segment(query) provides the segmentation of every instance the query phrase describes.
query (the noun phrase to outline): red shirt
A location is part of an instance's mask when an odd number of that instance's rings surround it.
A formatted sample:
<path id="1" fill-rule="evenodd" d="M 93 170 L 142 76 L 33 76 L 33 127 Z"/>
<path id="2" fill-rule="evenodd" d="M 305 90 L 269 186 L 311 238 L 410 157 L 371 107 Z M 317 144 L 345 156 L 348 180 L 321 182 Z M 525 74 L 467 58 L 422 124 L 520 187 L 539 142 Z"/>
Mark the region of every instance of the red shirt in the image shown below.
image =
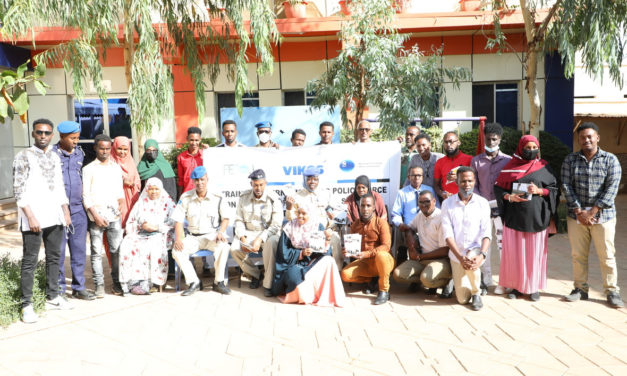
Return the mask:
<path id="1" fill-rule="evenodd" d="M 434 167 L 434 179 L 440 179 L 440 186 L 441 190 L 446 191 L 452 194 L 458 194 L 458 187 L 455 181 L 451 182 L 447 182 L 446 177 L 447 175 L 453 168 L 461 166 L 469 166 L 472 159 L 472 156 L 465 154 L 460 151 L 453 159 L 445 155 L 437 161 Z"/>
<path id="2" fill-rule="evenodd" d="M 203 164 L 202 150 L 199 150 L 195 155 L 191 155 L 187 149 L 178 155 L 177 160 L 178 185 L 183 187 L 182 192 L 185 192 L 194 189 L 194 184 L 190 177 L 192 172 L 195 167 L 202 166 Z"/>

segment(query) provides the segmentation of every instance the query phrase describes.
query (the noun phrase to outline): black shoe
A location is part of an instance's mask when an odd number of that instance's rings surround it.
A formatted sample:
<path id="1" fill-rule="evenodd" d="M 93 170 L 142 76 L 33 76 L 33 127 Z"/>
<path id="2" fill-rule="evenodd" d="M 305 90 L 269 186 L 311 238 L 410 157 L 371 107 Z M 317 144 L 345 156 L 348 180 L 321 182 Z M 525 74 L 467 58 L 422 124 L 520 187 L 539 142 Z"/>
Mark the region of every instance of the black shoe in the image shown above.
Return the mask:
<path id="1" fill-rule="evenodd" d="M 454 281 L 451 279 L 445 287 L 443 287 L 442 292 L 443 293 L 439 294 L 439 298 L 446 299 L 447 299 L 451 298 L 454 290 Z"/>
<path id="2" fill-rule="evenodd" d="M 124 292 L 119 282 L 114 282 L 112 285 L 112 293 L 115 295 L 120 296 L 124 296 Z"/>
<path id="3" fill-rule="evenodd" d="M 221 281 L 216 284 L 216 283 L 213 284 L 212 289 L 215 291 L 220 293 L 224 295 L 229 295 L 231 294 L 231 290 L 225 285 L 224 281 Z"/>
<path id="4" fill-rule="evenodd" d="M 518 290 L 514 289 L 513 289 L 506 295 L 508 299 L 516 299 L 521 295 L 522 295 Z"/>
<path id="5" fill-rule="evenodd" d="M 607 294 L 607 301 L 611 308 L 619 308 L 624 307 L 624 303 L 618 293 L 614 291 L 612 291 Z"/>
<path id="6" fill-rule="evenodd" d="M 270 297 L 274 296 L 274 295 L 271 289 L 265 288 L 264 289 L 264 296 L 266 297 Z"/>
<path id="7" fill-rule="evenodd" d="M 193 294 L 197 291 L 199 290 L 203 290 L 202 281 L 198 281 L 191 284 L 189 286 L 187 290 L 183 291 L 182 296 L 189 296 Z"/>
<path id="8" fill-rule="evenodd" d="M 420 284 L 414 282 L 410 284 L 408 288 L 408 292 L 413 293 L 415 293 L 419 291 Z"/>
<path id="9" fill-rule="evenodd" d="M 487 288 L 481 288 L 481 293 L 480 291 L 481 296 L 483 296 L 487 295 L 488 291 Z"/>
<path id="10" fill-rule="evenodd" d="M 377 297 L 374 302 L 374 305 L 380 305 L 386 303 L 389 299 L 389 292 L 385 291 L 379 291 Z"/>
<path id="11" fill-rule="evenodd" d="M 260 284 L 261 275 L 260 278 L 258 278 L 252 277 L 252 279 L 249 286 L 250 289 L 255 289 L 259 288 Z"/>
<path id="12" fill-rule="evenodd" d="M 435 288 L 428 288 L 426 292 L 424 293 L 429 296 L 436 295 L 437 293 L 437 289 Z"/>
<path id="13" fill-rule="evenodd" d="M 475 311 L 479 311 L 483 306 L 482 300 L 480 295 L 473 295 L 472 297 L 471 308 Z"/>
<path id="14" fill-rule="evenodd" d="M 95 300 L 96 298 L 95 294 L 91 293 L 86 290 L 73 290 L 72 293 L 72 297 L 77 299 L 90 301 L 91 300 Z"/>
<path id="15" fill-rule="evenodd" d="M 572 290 L 570 294 L 564 297 L 565 300 L 570 302 L 574 302 L 580 300 L 588 300 L 588 293 L 578 288 L 576 288 Z"/>
<path id="16" fill-rule="evenodd" d="M 378 290 L 378 277 L 373 277 L 370 282 L 366 283 L 364 289 L 361 291 L 365 294 L 373 294 L 377 292 Z"/>
<path id="17" fill-rule="evenodd" d="M 540 300 L 540 294 L 539 292 L 535 292 L 529 295 L 530 300 L 535 302 Z"/>

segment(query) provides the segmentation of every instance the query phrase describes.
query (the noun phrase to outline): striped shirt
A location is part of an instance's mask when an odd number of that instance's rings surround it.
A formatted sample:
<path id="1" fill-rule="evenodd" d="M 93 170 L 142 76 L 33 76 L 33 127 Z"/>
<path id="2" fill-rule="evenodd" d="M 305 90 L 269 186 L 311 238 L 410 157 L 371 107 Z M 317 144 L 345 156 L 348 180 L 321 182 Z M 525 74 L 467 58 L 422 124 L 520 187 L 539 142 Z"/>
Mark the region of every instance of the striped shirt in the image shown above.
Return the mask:
<path id="1" fill-rule="evenodd" d="M 569 216 L 576 219 L 574 210 L 578 208 L 584 209 L 594 206 L 600 207 L 598 223 L 603 223 L 612 219 L 617 215 L 614 203 L 617 194 L 622 172 L 620 164 L 616 156 L 599 148 L 597 152 L 589 162 L 581 151 L 569 154 L 563 162 L 561 170 L 562 186 L 567 203 Z"/>

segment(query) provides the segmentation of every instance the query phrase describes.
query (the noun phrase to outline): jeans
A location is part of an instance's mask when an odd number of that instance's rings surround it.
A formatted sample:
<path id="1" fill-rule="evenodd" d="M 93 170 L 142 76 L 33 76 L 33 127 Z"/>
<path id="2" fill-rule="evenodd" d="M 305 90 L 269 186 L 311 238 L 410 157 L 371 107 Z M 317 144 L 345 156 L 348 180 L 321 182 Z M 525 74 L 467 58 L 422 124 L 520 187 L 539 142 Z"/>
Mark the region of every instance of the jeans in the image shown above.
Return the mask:
<path id="1" fill-rule="evenodd" d="M 123 236 L 123 231 L 119 218 L 117 221 L 111 222 L 105 227 L 98 226 L 93 222 L 89 221 L 89 229 L 91 244 L 91 263 L 94 282 L 95 286 L 104 285 L 104 278 L 102 262 L 102 257 L 105 252 L 103 242 L 103 234 L 106 233 L 111 261 L 111 275 L 114 283 L 119 283 L 119 249 Z"/>
<path id="2" fill-rule="evenodd" d="M 21 277 L 20 281 L 22 300 L 22 306 L 24 307 L 32 303 L 34 276 L 41 244 L 43 238 L 45 253 L 46 275 L 46 295 L 48 299 L 53 299 L 57 297 L 58 293 L 58 283 L 60 248 L 60 243 L 64 233 L 63 226 L 57 225 L 44 228 L 39 232 L 26 231 L 22 232 L 23 246 L 23 257 L 21 267 Z"/>

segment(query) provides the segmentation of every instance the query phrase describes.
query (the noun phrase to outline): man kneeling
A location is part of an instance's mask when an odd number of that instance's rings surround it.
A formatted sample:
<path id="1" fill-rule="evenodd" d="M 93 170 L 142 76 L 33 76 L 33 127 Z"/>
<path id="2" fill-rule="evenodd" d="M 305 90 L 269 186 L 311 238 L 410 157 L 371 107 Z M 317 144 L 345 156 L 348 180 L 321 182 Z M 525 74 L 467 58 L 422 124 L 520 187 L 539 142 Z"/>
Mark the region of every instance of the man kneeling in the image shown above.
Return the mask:
<path id="1" fill-rule="evenodd" d="M 409 225 L 411 230 L 406 233 L 409 259 L 396 268 L 393 273 L 393 277 L 397 282 L 417 284 L 421 283 L 428 291 L 428 295 L 434 295 L 437 288 L 443 287 L 441 298 L 449 298 L 452 293 L 453 285 L 450 262 L 448 256 L 449 249 L 442 235 L 441 228 L 441 211 L 436 206 L 436 200 L 432 192 L 425 190 L 420 192 L 418 200 L 419 212 Z M 414 233 L 418 236 L 420 244 L 415 241 Z"/>
<path id="2" fill-rule="evenodd" d="M 353 261 L 341 271 L 341 279 L 346 282 L 366 283 L 371 281 L 372 277 L 379 277 L 378 284 L 379 291 L 374 304 L 378 305 L 386 303 L 389 299 L 389 278 L 394 266 L 394 259 L 390 253 L 391 239 L 389 225 L 386 221 L 375 215 L 375 200 L 371 193 L 367 193 L 359 200 L 359 219 L 354 222 L 351 226 L 351 234 L 359 234 L 362 236 L 361 245 L 361 252 L 356 256 L 357 260 Z M 347 256 L 345 249 L 344 256 Z"/>

